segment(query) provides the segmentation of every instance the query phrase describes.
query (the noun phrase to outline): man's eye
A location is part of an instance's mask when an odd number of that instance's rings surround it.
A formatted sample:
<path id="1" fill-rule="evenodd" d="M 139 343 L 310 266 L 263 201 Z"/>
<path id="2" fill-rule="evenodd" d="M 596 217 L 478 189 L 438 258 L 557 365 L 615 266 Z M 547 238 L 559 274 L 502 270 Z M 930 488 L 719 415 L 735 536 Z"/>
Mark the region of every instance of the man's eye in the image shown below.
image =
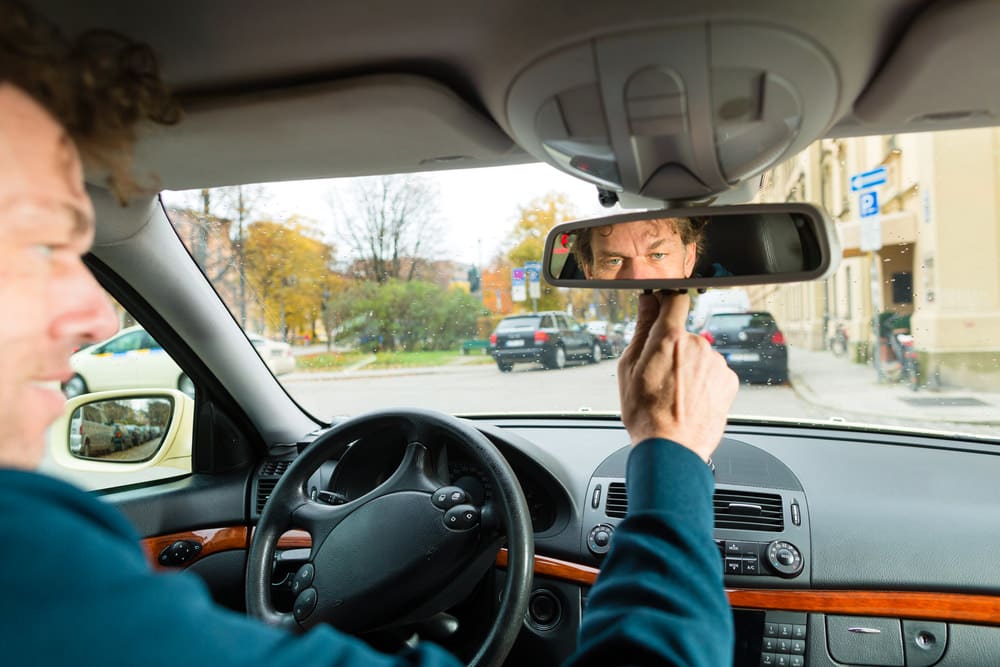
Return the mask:
<path id="1" fill-rule="evenodd" d="M 56 247 L 52 245 L 42 244 L 36 244 L 31 247 L 35 252 L 46 259 L 51 257 L 55 251 Z"/>
<path id="2" fill-rule="evenodd" d="M 653 260 L 658 261 L 666 257 L 666 253 L 659 252 L 657 253 L 652 253 L 648 256 Z"/>
<path id="3" fill-rule="evenodd" d="M 622 265 L 622 259 L 618 257 L 614 258 L 609 258 L 604 261 L 606 266 L 616 267 Z"/>

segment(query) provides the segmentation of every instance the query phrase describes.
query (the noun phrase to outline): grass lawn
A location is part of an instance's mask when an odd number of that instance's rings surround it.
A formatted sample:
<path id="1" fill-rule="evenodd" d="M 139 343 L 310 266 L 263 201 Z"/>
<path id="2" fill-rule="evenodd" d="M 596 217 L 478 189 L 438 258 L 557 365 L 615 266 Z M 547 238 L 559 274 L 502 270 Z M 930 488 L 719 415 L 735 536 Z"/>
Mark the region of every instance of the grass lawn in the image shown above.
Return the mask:
<path id="1" fill-rule="evenodd" d="M 350 351 L 348 352 L 325 352 L 300 356 L 296 358 L 296 371 L 338 370 L 359 362 L 370 356 L 365 352 Z"/>
<path id="2" fill-rule="evenodd" d="M 480 354 L 464 355 L 458 350 L 446 351 L 384 352 L 376 353 L 374 362 L 363 365 L 363 369 L 385 369 L 441 366 L 454 363 L 471 364 L 493 364 L 492 357 Z M 372 357 L 368 352 L 351 351 L 344 352 L 321 353 L 298 356 L 296 371 L 329 371 L 340 370 Z"/>
<path id="3" fill-rule="evenodd" d="M 441 351 L 390 352 L 377 352 L 375 362 L 366 366 L 367 369 L 408 368 L 446 365 L 460 360 L 464 357 L 459 350 Z"/>

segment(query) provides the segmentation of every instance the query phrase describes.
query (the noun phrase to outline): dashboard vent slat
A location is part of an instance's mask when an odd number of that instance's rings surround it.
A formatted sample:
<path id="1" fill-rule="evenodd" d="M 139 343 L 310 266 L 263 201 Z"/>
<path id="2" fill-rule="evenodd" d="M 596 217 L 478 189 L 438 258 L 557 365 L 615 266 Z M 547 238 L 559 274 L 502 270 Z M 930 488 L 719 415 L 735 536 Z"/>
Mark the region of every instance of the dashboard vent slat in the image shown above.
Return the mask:
<path id="1" fill-rule="evenodd" d="M 291 462 L 286 460 L 280 461 L 272 461 L 264 462 L 257 480 L 257 489 L 255 501 L 256 513 L 259 515 L 262 511 L 267 501 L 281 476 L 288 468 Z"/>
<path id="2" fill-rule="evenodd" d="M 605 508 L 606 516 L 611 517 L 621 518 L 626 515 L 628 504 L 626 489 L 626 485 L 623 483 L 614 482 L 609 484 Z"/>
<path id="3" fill-rule="evenodd" d="M 260 479 L 257 488 L 256 508 L 257 514 L 261 513 L 268 499 L 277 483 L 277 479 Z"/>
<path id="4" fill-rule="evenodd" d="M 716 528 L 780 532 L 784 529 L 782 499 L 780 495 L 754 492 L 720 490 L 716 492 L 714 497 L 715 521 Z"/>
<path id="5" fill-rule="evenodd" d="M 780 495 L 763 493 L 729 490 L 717 490 L 713 497 L 716 528 L 774 532 L 781 532 L 784 528 L 783 502 Z M 607 517 L 620 518 L 626 517 L 628 502 L 625 483 L 614 482 L 609 485 L 605 509 Z"/>

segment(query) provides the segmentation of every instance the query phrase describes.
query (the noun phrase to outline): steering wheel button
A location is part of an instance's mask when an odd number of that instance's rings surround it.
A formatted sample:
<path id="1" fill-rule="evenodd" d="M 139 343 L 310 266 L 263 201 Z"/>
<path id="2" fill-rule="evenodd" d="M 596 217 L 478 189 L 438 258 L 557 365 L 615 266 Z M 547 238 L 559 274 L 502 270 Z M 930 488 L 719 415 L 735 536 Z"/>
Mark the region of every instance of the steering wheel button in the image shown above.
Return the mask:
<path id="1" fill-rule="evenodd" d="M 300 568 L 294 578 L 291 585 L 291 590 L 293 594 L 297 594 L 312 585 L 315 572 L 314 566 L 309 562 Z"/>
<path id="2" fill-rule="evenodd" d="M 464 489 L 456 486 L 447 486 L 439 489 L 434 492 L 432 496 L 432 503 L 440 509 L 447 510 L 467 502 L 467 495 Z"/>
<path id="3" fill-rule="evenodd" d="M 448 510 L 444 516 L 444 525 L 453 530 L 466 530 L 476 526 L 479 521 L 479 510 L 473 506 L 467 505 L 458 505 Z"/>
<path id="4" fill-rule="evenodd" d="M 295 601 L 293 609 L 293 613 L 296 620 L 301 621 L 308 617 L 316 607 L 318 598 L 316 590 L 312 588 L 308 588 L 298 595 Z"/>

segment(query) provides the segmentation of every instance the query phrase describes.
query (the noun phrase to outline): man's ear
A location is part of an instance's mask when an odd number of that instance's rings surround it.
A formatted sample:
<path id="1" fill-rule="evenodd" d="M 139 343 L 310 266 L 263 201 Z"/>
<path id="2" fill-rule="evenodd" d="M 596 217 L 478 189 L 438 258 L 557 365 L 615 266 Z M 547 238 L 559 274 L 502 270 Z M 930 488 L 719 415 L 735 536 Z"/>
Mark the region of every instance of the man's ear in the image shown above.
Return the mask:
<path id="1" fill-rule="evenodd" d="M 584 274 L 586 280 L 592 279 L 592 274 L 590 265 L 585 263 L 580 266 Z"/>
<path id="2" fill-rule="evenodd" d="M 697 250 L 695 242 L 685 245 L 684 272 L 685 277 L 691 277 L 697 258 Z"/>

